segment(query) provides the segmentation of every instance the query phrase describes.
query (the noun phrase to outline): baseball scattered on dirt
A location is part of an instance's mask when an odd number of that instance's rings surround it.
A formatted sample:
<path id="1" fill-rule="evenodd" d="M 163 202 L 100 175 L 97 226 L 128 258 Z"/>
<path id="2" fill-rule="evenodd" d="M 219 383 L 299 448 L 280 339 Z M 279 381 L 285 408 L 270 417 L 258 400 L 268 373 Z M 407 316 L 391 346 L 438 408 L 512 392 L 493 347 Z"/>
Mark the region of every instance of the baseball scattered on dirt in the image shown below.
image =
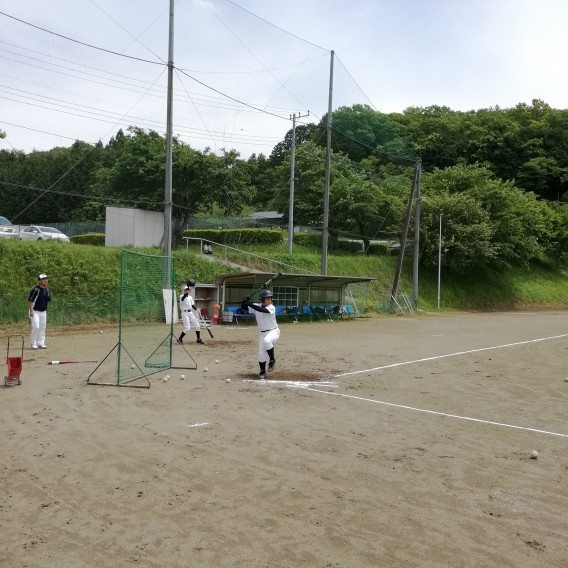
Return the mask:
<path id="1" fill-rule="evenodd" d="M 205 366 L 203 370 L 205 371 L 203 372 L 205 372 L 209 371 L 208 370 L 207 366 L 206 368 Z"/>
<path id="2" fill-rule="evenodd" d="M 226 381 L 224 382 L 229 383 L 231 382 L 231 379 L 230 378 L 226 378 Z"/>
<path id="3" fill-rule="evenodd" d="M 135 369 L 136 365 L 135 364 L 131 364 L 131 369 Z"/>
<path id="4" fill-rule="evenodd" d="M 180 378 L 183 380 L 184 378 L 185 380 L 185 375 L 182 374 Z"/>
<path id="5" fill-rule="evenodd" d="M 531 459 L 538 459 L 538 451 L 534 450 L 531 453 Z"/>
<path id="6" fill-rule="evenodd" d="M 103 334 L 105 332 L 102 330 L 101 329 L 100 334 Z"/>
<path id="7" fill-rule="evenodd" d="M 163 378 L 163 382 L 168 382 L 169 378 L 167 376 Z"/>
<path id="8" fill-rule="evenodd" d="M 219 364 L 219 360 L 215 360 L 215 364 Z"/>

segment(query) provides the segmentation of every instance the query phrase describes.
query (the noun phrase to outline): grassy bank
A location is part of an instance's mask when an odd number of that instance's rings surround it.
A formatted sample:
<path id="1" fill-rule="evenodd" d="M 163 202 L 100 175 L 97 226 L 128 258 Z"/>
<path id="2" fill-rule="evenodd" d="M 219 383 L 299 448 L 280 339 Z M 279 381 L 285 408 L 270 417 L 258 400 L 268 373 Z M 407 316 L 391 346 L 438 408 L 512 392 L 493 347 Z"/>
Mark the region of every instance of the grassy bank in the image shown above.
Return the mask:
<path id="1" fill-rule="evenodd" d="M 0 326 L 27 321 L 27 294 L 36 283 L 37 273 L 46 272 L 50 277 L 49 287 L 57 301 L 57 309 L 50 312 L 50 324 L 55 325 L 71 325 L 116 321 L 120 278 L 120 249 L 50 242 L 31 243 L 0 239 Z M 537 265 L 528 270 L 517 268 L 499 272 L 477 272 L 466 277 L 446 271 L 441 274 L 441 307 L 445 310 L 476 310 L 549 309 L 568 307 L 568 276 L 553 265 Z M 390 295 L 397 262 L 396 257 L 329 254 L 327 274 L 376 277 L 366 293 L 368 310 L 377 311 Z M 287 254 L 286 244 L 274 247 L 249 247 L 247 253 L 226 250 L 227 260 L 268 271 L 299 272 L 306 270 L 319 274 L 321 267 L 320 251 L 296 246 L 292 255 Z M 210 262 L 191 247 L 174 250 L 176 282 L 178 286 L 190 276 L 201 282 L 214 282 L 216 275 L 236 270 L 220 262 Z M 438 273 L 435 269 L 420 269 L 419 288 L 419 308 L 426 311 L 437 311 Z M 398 290 L 412 295 L 412 261 L 409 256 L 405 262 Z M 213 258 L 221 260 L 225 258 L 225 252 L 217 249 Z M 157 249 L 139 250 L 149 254 L 161 254 Z"/>

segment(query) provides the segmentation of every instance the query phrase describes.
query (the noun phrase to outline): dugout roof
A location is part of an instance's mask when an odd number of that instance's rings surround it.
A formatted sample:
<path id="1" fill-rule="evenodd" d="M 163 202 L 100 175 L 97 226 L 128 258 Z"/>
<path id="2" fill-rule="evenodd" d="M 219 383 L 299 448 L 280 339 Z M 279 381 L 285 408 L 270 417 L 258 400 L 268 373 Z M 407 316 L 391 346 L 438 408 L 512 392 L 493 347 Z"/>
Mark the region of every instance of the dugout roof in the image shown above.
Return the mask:
<path id="1" fill-rule="evenodd" d="M 338 289 L 342 288 L 349 284 L 358 283 L 367 283 L 376 280 L 376 278 L 364 277 L 340 276 L 336 276 L 312 274 L 304 274 L 282 273 L 279 277 L 272 282 L 270 286 L 293 286 L 301 288 Z M 228 274 L 218 275 L 216 279 L 216 283 L 225 287 L 253 288 L 257 288 L 270 279 L 276 273 L 270 272 L 244 272 Z"/>

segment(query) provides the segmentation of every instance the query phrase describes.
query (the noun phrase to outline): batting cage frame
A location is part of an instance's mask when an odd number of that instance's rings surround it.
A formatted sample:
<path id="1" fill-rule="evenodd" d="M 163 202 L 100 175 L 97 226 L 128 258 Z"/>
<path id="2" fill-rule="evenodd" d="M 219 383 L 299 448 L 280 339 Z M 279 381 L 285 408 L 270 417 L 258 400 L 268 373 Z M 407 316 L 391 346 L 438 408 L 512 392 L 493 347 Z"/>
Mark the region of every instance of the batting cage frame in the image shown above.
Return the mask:
<path id="1" fill-rule="evenodd" d="M 171 368 L 190 369 L 197 370 L 197 364 L 185 348 L 183 350 L 193 364 L 189 366 L 173 365 L 173 348 L 175 337 L 173 330 L 173 325 L 177 315 L 177 306 L 175 290 L 175 258 L 168 256 L 149 255 L 124 249 L 121 252 L 121 265 L 119 311 L 119 331 L 117 343 L 87 378 L 87 384 L 114 386 L 131 386 L 141 388 L 150 388 L 149 376 Z M 156 324 L 161 326 L 165 323 L 168 331 L 156 339 Z M 111 366 L 113 353 L 116 357 L 115 365 Z M 113 376 L 117 381 L 108 380 Z M 142 380 L 145 384 L 135 383 Z"/>

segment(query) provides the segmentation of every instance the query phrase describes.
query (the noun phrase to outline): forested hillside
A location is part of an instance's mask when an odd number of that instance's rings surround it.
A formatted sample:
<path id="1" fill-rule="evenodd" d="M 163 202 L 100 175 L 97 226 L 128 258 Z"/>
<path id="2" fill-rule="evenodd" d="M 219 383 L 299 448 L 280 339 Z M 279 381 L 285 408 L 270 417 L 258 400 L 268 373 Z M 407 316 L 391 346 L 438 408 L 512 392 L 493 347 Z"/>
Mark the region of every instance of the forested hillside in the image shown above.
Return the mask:
<path id="1" fill-rule="evenodd" d="M 444 264 L 458 271 L 469 271 L 478 266 L 526 265 L 545 256 L 564 262 L 568 248 L 568 110 L 554 109 L 537 99 L 531 105 L 521 104 L 509 109 L 492 108 L 460 113 L 445 107 L 407 108 L 403 113 L 381 114 L 364 105 L 338 108 L 333 114 L 329 225 L 331 236 L 396 239 L 400 235 L 415 164 L 422 160 L 421 263 L 437 263 L 440 214 L 443 220 Z M 106 204 L 163 210 L 165 159 L 165 136 L 133 126 L 127 132 L 119 131 L 107 145 L 76 142 L 70 147 L 26 154 L 15 151 L 0 151 L 0 214 L 20 223 L 102 220 Z M 269 156 L 253 154 L 246 158 L 229 149 L 220 154 L 197 150 L 174 139 L 173 158 L 173 194 L 176 241 L 191 216 L 217 214 L 232 216 L 260 209 L 275 209 L 288 216 L 292 130 Z M 327 117 L 318 124 L 301 124 L 296 130 L 294 222 L 320 228 L 322 220 Z"/>

